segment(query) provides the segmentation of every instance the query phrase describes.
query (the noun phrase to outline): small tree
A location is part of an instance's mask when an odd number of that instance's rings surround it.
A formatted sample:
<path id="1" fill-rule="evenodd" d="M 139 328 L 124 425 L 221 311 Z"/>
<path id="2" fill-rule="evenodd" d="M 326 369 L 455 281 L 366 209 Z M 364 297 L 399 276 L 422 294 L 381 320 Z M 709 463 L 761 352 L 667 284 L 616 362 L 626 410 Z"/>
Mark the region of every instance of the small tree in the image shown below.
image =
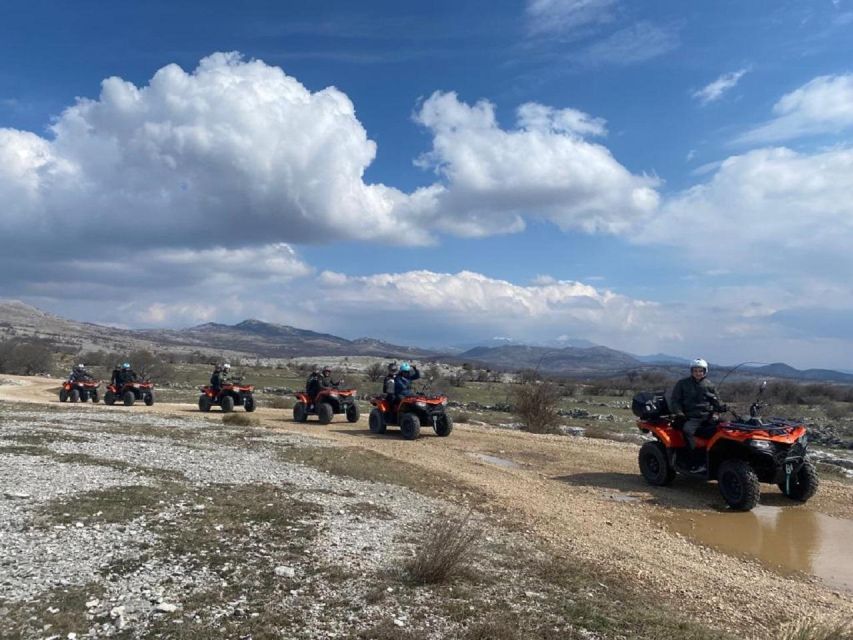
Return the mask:
<path id="1" fill-rule="evenodd" d="M 528 431 L 535 433 L 554 433 L 559 422 L 559 417 L 557 409 L 561 393 L 560 389 L 556 384 L 549 382 L 538 383 L 530 382 L 517 386 L 513 391 L 513 397 L 515 412 Z"/>
<path id="2" fill-rule="evenodd" d="M 383 378 L 385 369 L 381 362 L 377 361 L 372 363 L 366 368 L 365 373 L 369 381 L 374 382 L 380 381 Z"/>

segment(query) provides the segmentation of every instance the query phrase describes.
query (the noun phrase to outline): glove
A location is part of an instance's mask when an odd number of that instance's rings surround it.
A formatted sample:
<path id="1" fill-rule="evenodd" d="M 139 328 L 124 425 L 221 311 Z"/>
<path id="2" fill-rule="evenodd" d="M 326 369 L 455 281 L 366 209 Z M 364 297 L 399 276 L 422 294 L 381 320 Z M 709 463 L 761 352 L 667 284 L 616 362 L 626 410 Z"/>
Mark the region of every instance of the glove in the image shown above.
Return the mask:
<path id="1" fill-rule="evenodd" d="M 728 411 L 728 408 L 726 404 L 719 404 L 717 407 L 716 412 L 720 413 L 724 413 Z"/>

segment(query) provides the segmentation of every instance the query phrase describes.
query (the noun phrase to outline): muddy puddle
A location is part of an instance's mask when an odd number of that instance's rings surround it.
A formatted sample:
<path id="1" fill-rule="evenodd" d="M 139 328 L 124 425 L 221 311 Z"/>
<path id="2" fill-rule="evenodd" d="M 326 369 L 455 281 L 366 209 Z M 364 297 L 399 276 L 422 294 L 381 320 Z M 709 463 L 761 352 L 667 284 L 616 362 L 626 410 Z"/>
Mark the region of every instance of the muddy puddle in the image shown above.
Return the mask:
<path id="1" fill-rule="evenodd" d="M 853 592 L 853 521 L 828 516 L 800 508 L 759 506 L 752 511 L 745 513 L 732 512 L 684 513 L 666 517 L 661 520 L 668 528 L 702 544 L 733 555 L 753 557 L 769 568 L 784 574 L 803 572 L 816 576 L 829 586 Z"/>
<path id="2" fill-rule="evenodd" d="M 470 456 L 478 460 L 501 467 L 515 469 L 521 468 L 520 465 L 511 460 L 488 454 L 478 453 L 469 453 Z"/>

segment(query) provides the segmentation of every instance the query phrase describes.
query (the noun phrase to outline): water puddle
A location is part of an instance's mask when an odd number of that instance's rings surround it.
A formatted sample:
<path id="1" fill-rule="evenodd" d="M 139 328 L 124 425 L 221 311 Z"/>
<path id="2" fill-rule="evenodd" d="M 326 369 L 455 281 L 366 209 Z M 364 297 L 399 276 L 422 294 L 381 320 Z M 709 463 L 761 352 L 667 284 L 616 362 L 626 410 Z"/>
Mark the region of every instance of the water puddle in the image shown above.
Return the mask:
<path id="1" fill-rule="evenodd" d="M 522 467 L 511 460 L 492 455 L 480 453 L 469 453 L 470 456 L 487 463 L 506 468 L 517 469 Z"/>
<path id="2" fill-rule="evenodd" d="M 668 528 L 702 544 L 733 555 L 754 557 L 770 568 L 783 573 L 804 572 L 818 577 L 830 586 L 853 592 L 853 554 L 850 550 L 850 542 L 853 538 L 853 521 L 828 516 L 799 508 L 759 506 L 750 512 L 679 513 L 676 517 L 667 517 L 662 520 Z"/>

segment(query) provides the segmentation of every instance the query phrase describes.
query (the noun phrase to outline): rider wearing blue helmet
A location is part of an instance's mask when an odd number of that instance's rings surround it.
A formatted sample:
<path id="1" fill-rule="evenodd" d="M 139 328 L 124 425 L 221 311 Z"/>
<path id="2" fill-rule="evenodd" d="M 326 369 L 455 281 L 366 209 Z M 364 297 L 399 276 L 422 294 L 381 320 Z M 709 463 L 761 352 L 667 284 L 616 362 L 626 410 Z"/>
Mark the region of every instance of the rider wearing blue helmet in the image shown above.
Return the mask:
<path id="1" fill-rule="evenodd" d="M 129 363 L 125 362 L 121 366 L 116 368 L 112 373 L 111 383 L 120 389 L 127 383 L 136 381 L 138 378 L 137 374 L 133 371 Z"/>
<path id="2" fill-rule="evenodd" d="M 399 372 L 396 377 L 394 383 L 394 387 L 395 395 L 398 399 L 405 396 L 414 395 L 410 387 L 412 382 L 420 378 L 420 373 L 416 366 L 412 365 L 407 362 L 402 362 L 399 367 Z"/>

